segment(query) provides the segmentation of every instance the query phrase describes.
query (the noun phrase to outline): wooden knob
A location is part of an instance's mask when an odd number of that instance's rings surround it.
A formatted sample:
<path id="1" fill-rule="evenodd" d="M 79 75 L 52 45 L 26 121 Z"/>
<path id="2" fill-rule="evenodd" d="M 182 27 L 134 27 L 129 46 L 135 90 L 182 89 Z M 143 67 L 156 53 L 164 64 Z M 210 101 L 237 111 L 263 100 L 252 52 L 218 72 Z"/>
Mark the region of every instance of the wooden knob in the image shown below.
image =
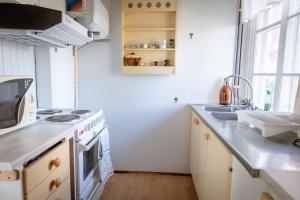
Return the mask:
<path id="1" fill-rule="evenodd" d="M 56 188 L 60 187 L 61 183 L 61 180 L 62 179 L 58 178 L 52 181 L 51 182 L 51 190 L 55 188 Z"/>
<path id="2" fill-rule="evenodd" d="M 210 139 L 210 135 L 209 134 L 205 134 L 204 136 L 206 140 L 209 140 Z"/>
<path id="3" fill-rule="evenodd" d="M 50 168 L 54 167 L 52 166 L 59 167 L 61 163 L 61 162 L 60 158 L 56 158 L 56 159 L 51 161 L 50 164 Z"/>
<path id="4" fill-rule="evenodd" d="M 195 118 L 194 117 L 194 121 L 193 119 L 195 125 L 199 125 L 200 123 L 199 119 Z"/>
<path id="5" fill-rule="evenodd" d="M 61 199 L 63 198 L 59 197 L 55 200 L 63 200 Z"/>

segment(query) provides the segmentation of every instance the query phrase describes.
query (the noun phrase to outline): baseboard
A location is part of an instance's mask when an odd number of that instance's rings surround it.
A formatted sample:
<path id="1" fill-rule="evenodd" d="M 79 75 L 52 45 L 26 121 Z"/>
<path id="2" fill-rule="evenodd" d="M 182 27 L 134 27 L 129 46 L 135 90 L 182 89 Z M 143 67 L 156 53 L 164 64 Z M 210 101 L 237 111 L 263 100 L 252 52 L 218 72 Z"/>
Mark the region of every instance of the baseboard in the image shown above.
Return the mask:
<path id="1" fill-rule="evenodd" d="M 116 170 L 115 173 L 120 174 L 146 174 L 161 175 L 177 176 L 191 176 L 191 174 L 187 173 L 176 173 L 160 172 L 154 172 L 138 171 L 122 171 Z"/>

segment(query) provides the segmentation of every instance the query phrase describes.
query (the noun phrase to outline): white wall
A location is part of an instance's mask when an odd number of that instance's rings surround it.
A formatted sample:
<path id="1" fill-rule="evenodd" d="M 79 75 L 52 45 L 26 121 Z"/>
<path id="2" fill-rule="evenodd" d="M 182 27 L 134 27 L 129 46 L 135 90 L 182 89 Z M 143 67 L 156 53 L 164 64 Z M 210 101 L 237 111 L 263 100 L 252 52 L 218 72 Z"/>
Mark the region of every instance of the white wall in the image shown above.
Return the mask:
<path id="1" fill-rule="evenodd" d="M 55 49 L 53 48 L 48 48 L 40 47 L 36 49 L 36 64 L 37 80 L 38 108 L 74 108 L 75 94 L 75 83 L 74 60 L 73 51 L 72 47 Z"/>
<path id="2" fill-rule="evenodd" d="M 5 40 L 0 40 L 0 75 L 18 75 L 35 76 L 35 64 L 34 51 L 34 47 L 17 44 L 13 42 L 3 41 Z"/>
<path id="3" fill-rule="evenodd" d="M 224 77 L 232 73 L 233 69 L 234 46 L 237 16 L 237 0 L 178 0 L 177 29 L 177 72 L 175 76 L 127 76 L 121 74 L 121 31 L 120 16 L 121 8 L 119 0 L 111 0 L 111 43 L 93 43 L 79 50 L 79 106 L 85 108 L 103 108 L 111 131 L 112 156 L 114 167 L 119 170 L 170 172 L 188 173 L 189 145 L 189 103 L 194 102 L 202 103 L 217 102 L 220 86 Z M 190 41 L 189 32 L 194 32 L 194 39 Z M 178 104 L 174 103 L 174 97 L 180 98 Z"/>

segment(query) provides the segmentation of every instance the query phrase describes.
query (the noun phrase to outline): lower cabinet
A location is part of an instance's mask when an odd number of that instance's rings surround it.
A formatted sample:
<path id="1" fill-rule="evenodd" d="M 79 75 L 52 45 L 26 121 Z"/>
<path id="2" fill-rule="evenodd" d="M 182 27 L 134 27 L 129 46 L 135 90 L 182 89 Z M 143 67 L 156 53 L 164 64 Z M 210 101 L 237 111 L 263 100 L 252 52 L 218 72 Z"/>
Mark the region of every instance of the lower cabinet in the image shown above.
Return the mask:
<path id="1" fill-rule="evenodd" d="M 253 178 L 238 160 L 234 157 L 233 160 L 233 166 L 232 183 L 231 196 L 231 200 L 242 200 L 240 199 L 247 200 L 284 200 L 289 199 L 284 196 L 284 194 L 280 193 L 274 186 L 270 184 L 261 177 Z"/>
<path id="2" fill-rule="evenodd" d="M 191 136 L 190 153 L 190 168 L 193 180 L 199 200 L 230 200 L 231 184 L 232 160 L 232 155 L 228 150 L 219 140 L 215 135 L 201 120 L 193 111 L 192 114 Z"/>
<path id="3" fill-rule="evenodd" d="M 23 184 L 24 196 L 25 200 L 44 200 L 48 199 L 63 200 L 71 200 L 70 181 L 70 168 L 69 147 L 69 143 L 70 142 L 66 141 L 54 147 L 46 153 L 42 155 L 36 160 L 32 162 L 24 168 L 23 175 Z"/>

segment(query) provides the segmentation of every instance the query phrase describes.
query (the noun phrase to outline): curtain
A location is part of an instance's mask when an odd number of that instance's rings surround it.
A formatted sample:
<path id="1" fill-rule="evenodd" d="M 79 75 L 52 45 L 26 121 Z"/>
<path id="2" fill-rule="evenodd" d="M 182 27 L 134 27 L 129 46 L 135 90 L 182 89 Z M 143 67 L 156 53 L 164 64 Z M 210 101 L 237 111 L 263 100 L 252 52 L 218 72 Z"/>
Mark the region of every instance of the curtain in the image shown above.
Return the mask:
<path id="1" fill-rule="evenodd" d="M 245 23 L 252 19 L 262 11 L 266 9 L 270 6 L 277 3 L 279 3 L 283 0 L 242 0 L 242 22 Z"/>

